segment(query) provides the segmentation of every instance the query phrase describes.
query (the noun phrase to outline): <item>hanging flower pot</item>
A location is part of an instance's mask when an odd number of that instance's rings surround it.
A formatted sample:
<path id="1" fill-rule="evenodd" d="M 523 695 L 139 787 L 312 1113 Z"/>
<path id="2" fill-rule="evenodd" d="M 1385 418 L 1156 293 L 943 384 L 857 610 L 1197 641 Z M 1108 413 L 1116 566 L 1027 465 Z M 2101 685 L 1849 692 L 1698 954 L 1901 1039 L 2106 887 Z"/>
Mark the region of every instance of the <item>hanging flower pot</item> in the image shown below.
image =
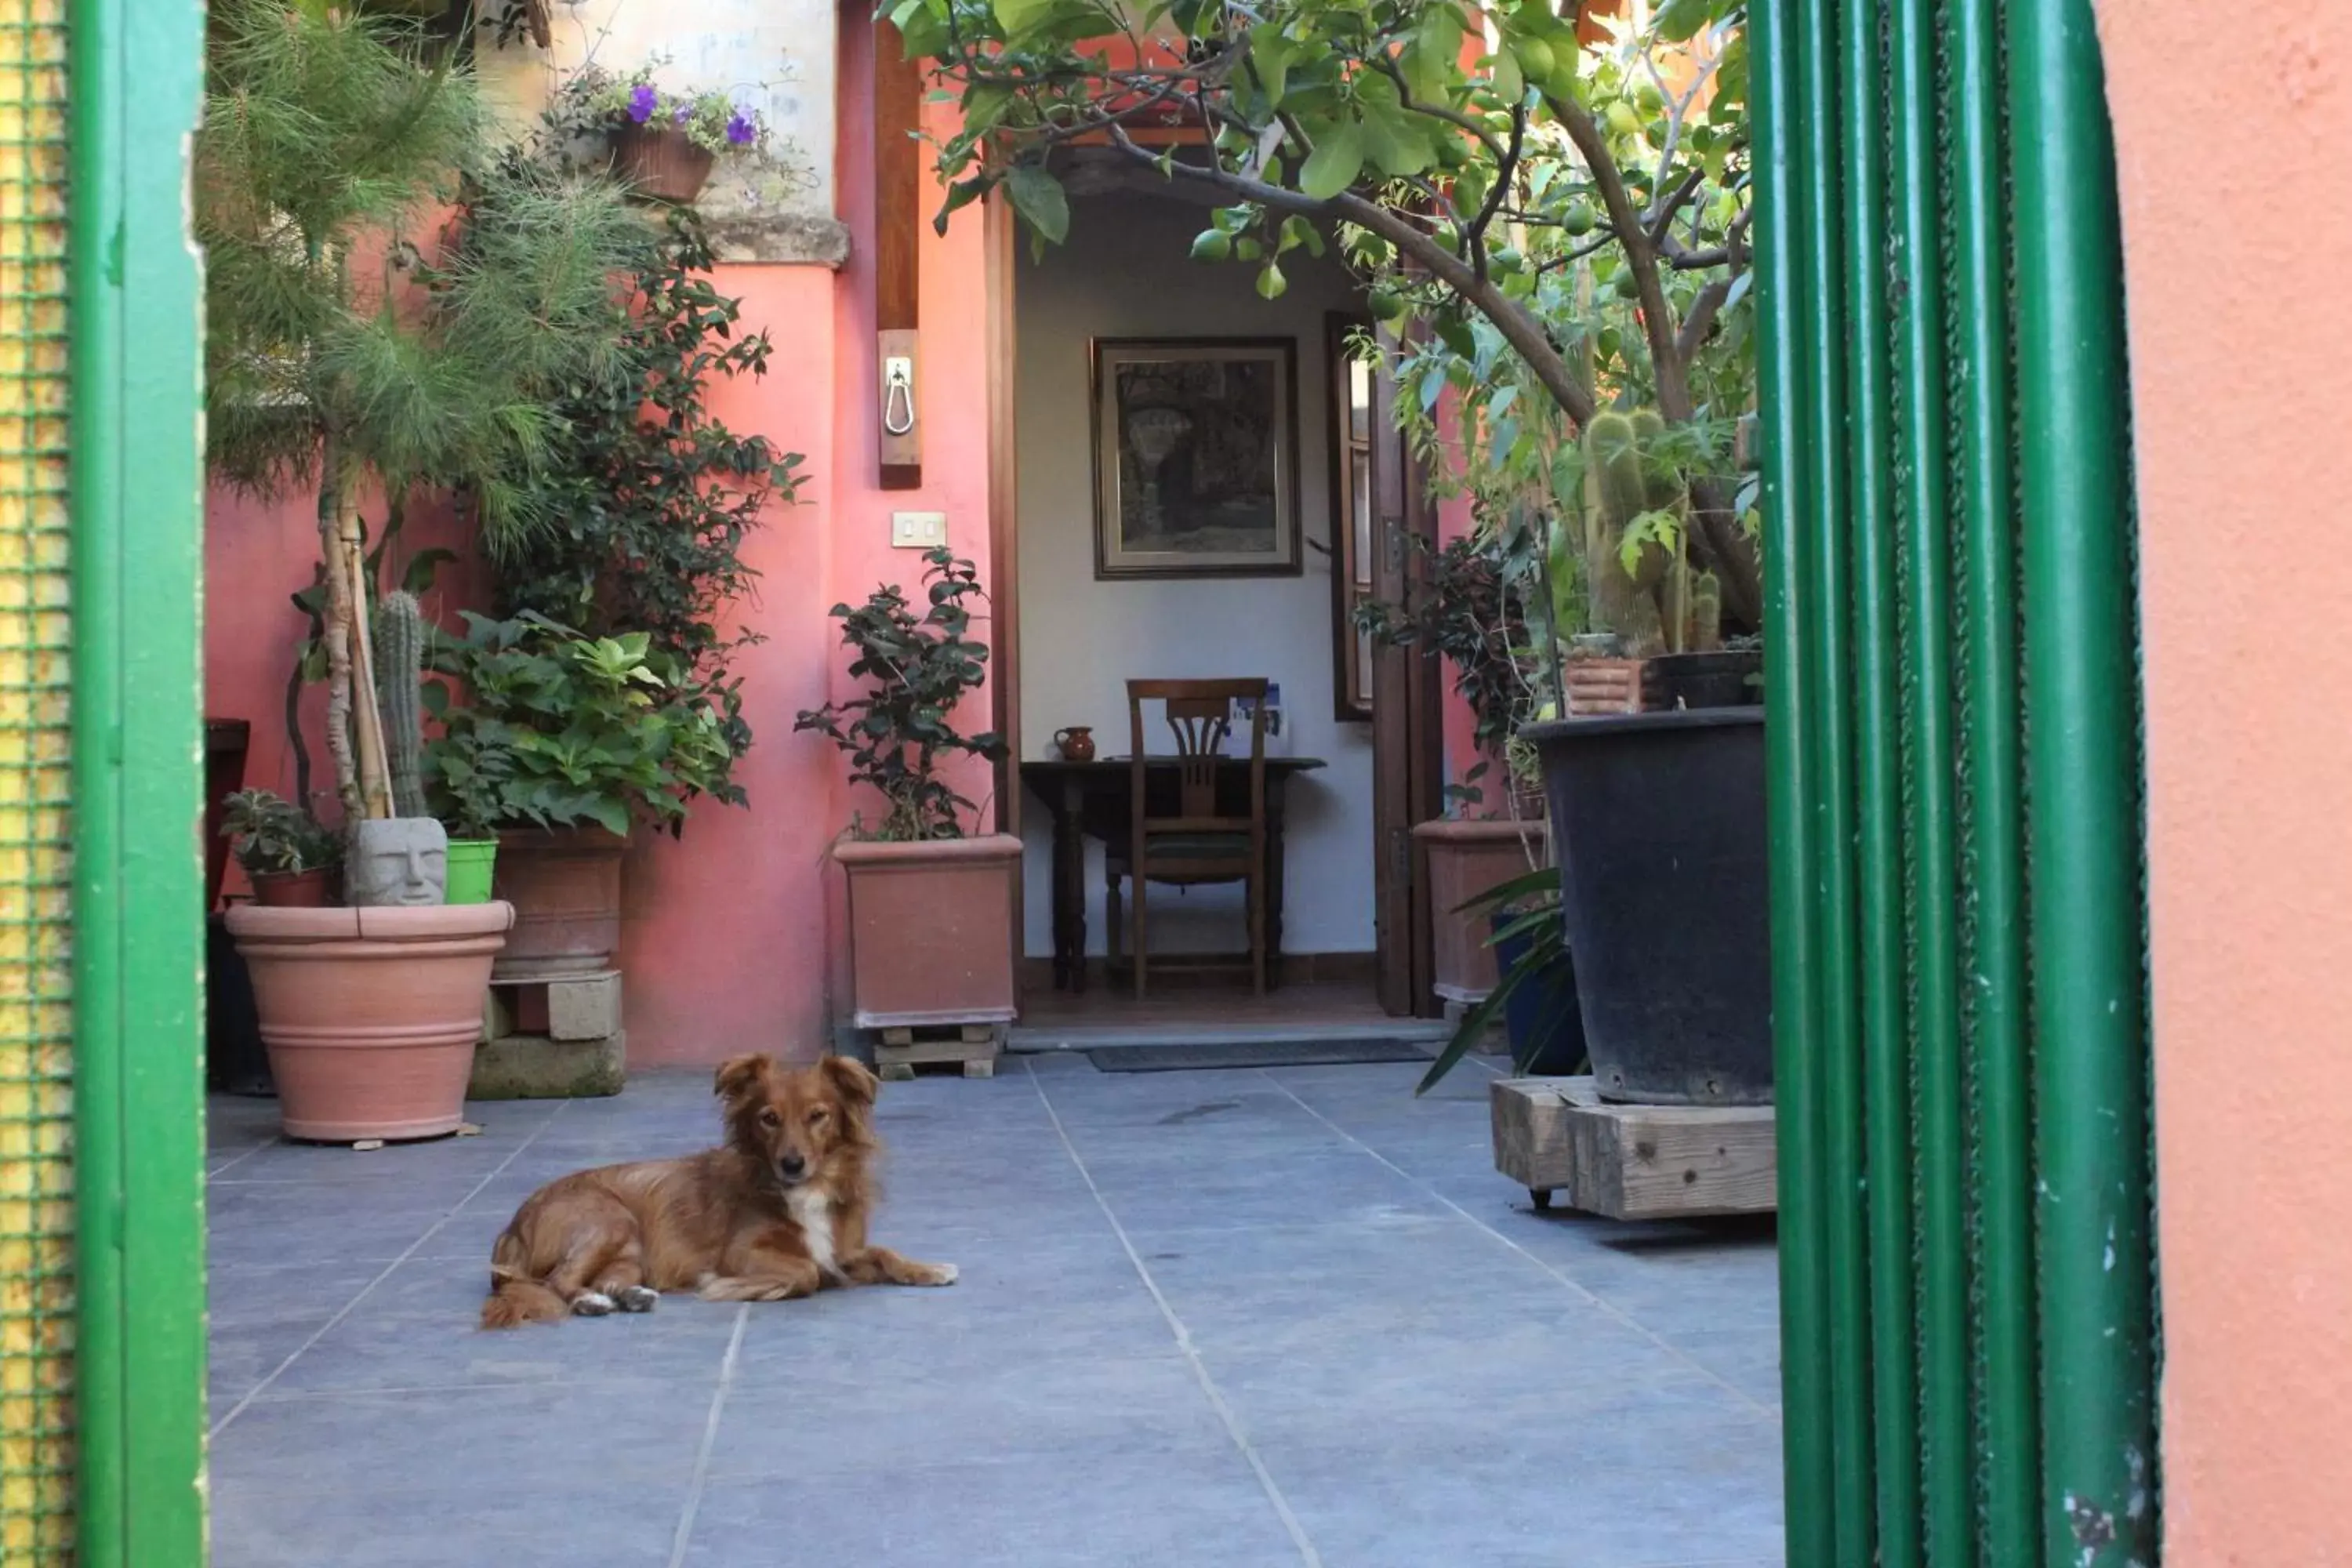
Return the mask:
<path id="1" fill-rule="evenodd" d="M 614 169 L 643 197 L 673 205 L 690 204 L 701 192 L 714 168 L 714 155 L 676 127 L 652 123 L 625 125 L 614 132 Z"/>

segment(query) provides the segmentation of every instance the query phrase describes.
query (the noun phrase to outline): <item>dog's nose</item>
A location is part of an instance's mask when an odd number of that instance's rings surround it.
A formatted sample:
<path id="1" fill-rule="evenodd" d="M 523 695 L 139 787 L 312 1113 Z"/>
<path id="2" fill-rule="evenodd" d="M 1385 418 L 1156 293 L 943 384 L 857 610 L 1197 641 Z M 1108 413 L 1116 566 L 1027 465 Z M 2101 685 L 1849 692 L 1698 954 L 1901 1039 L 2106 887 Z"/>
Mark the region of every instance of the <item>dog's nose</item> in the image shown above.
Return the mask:
<path id="1" fill-rule="evenodd" d="M 806 1166 L 806 1162 L 803 1156 L 797 1154 L 788 1154 L 782 1157 L 779 1162 L 780 1169 L 786 1177 L 797 1177 L 803 1174 Z"/>

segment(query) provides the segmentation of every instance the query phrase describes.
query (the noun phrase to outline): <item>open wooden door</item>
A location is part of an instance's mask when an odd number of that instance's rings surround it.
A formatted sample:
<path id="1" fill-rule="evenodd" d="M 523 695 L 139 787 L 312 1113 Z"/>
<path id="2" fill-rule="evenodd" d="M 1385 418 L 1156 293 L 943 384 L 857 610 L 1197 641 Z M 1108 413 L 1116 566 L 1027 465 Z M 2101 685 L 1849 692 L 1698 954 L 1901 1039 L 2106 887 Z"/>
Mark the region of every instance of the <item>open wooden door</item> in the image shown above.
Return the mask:
<path id="1" fill-rule="evenodd" d="M 1439 664 L 1415 651 L 1388 647 L 1373 652 L 1374 800 L 1378 980 L 1381 1006 L 1391 1016 L 1435 1016 L 1440 1008 L 1433 991 L 1433 954 L 1431 913 L 1418 868 L 1412 827 L 1442 815 L 1444 773 Z M 1409 577 L 1424 570 L 1426 552 L 1411 543 L 1414 536 L 1433 544 L 1437 527 L 1423 464 L 1410 457 L 1396 417 L 1397 384 L 1390 372 L 1395 341 L 1381 333 L 1382 357 L 1371 379 L 1370 464 L 1374 584 L 1380 600 L 1402 603 Z"/>

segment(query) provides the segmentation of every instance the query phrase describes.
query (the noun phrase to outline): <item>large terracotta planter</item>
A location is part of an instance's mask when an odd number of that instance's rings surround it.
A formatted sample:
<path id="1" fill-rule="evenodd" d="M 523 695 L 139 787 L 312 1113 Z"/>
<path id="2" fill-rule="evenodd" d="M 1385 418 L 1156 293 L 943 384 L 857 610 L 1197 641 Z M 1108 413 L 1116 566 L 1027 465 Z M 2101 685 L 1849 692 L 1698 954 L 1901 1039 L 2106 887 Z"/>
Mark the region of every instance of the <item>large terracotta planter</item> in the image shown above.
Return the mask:
<path id="1" fill-rule="evenodd" d="M 514 918 L 510 906 L 495 902 L 470 906 L 303 909 L 238 906 L 226 912 L 227 926 L 248 966 L 285 1132 L 292 1138 L 325 1142 L 417 1139 L 453 1132 L 459 1127 L 492 963 Z"/>
<path id="2" fill-rule="evenodd" d="M 847 874 L 856 1024 L 862 1027 L 1010 1021 L 1015 1017 L 1013 914 L 1014 884 L 1024 847 L 1016 837 L 993 835 L 974 838 L 915 842 L 845 841 L 834 852 Z"/>
<path id="3" fill-rule="evenodd" d="M 620 934 L 622 860 L 627 840 L 599 827 L 558 829 L 511 829 L 500 834 L 493 879 L 493 897 L 514 906 L 514 928 L 495 969 L 500 979 L 531 980 L 594 974 L 613 969 Z"/>
<path id="4" fill-rule="evenodd" d="M 1417 825 L 1412 831 L 1425 856 L 1434 953 L 1434 992 L 1441 1000 L 1470 1005 L 1484 1000 L 1498 981 L 1496 953 L 1489 942 L 1492 910 L 1483 907 L 1465 911 L 1460 907 L 1499 885 L 1529 873 L 1546 854 L 1542 821 L 1439 819 Z"/>

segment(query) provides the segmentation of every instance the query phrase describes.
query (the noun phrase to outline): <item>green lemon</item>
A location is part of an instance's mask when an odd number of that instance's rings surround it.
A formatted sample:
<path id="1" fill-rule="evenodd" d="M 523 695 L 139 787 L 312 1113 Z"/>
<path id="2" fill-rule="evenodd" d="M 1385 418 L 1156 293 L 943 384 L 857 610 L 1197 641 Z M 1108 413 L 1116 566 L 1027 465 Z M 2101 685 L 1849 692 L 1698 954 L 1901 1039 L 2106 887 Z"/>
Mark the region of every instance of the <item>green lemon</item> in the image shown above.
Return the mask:
<path id="1" fill-rule="evenodd" d="M 1563 231 L 1571 237 L 1586 236 L 1596 225 L 1596 214 L 1589 203 L 1580 200 L 1571 204 L 1563 216 L 1561 225 Z"/>

